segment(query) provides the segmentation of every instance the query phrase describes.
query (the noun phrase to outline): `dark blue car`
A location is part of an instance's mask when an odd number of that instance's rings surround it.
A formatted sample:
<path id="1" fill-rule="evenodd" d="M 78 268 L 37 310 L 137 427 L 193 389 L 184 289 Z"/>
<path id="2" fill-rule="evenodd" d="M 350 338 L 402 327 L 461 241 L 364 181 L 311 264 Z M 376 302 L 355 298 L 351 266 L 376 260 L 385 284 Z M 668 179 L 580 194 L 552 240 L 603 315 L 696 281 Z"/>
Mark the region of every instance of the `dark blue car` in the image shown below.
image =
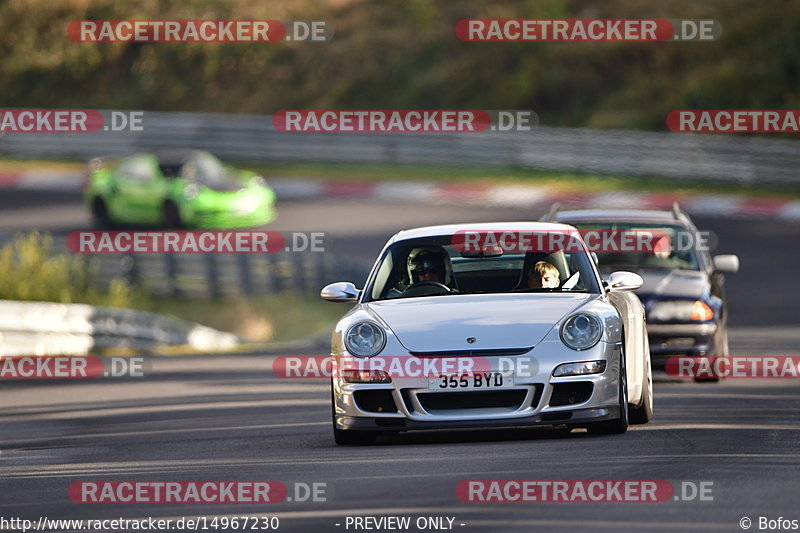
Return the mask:
<path id="1" fill-rule="evenodd" d="M 729 357 L 725 285 L 725 273 L 735 273 L 740 265 L 736 255 L 710 256 L 704 233 L 699 231 L 686 213 L 676 203 L 671 210 L 604 209 L 560 210 L 556 205 L 542 220 L 571 224 L 583 232 L 597 232 L 604 235 L 615 232 L 637 234 L 646 232 L 667 237 L 668 247 L 655 251 L 648 249 L 625 249 L 619 252 L 611 246 L 603 246 L 600 238 L 596 255 L 599 269 L 602 275 L 618 270 L 626 270 L 638 273 L 644 280 L 643 286 L 636 291 L 646 309 L 647 327 L 653 364 L 661 367 L 668 357 L 681 355 L 695 357 Z"/>

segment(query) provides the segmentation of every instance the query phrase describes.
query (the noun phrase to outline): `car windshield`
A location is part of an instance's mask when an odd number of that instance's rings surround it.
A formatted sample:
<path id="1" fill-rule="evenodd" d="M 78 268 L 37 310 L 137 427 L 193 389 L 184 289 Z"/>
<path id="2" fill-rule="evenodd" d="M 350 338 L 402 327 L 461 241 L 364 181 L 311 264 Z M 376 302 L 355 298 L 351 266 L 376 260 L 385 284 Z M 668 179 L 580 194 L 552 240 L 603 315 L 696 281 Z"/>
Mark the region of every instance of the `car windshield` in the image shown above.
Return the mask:
<path id="1" fill-rule="evenodd" d="M 218 158 L 211 154 L 206 152 L 201 152 L 193 155 L 185 162 L 182 169 L 182 176 L 187 179 L 197 182 L 212 188 L 226 190 L 234 186 L 239 186 L 238 182 L 228 169 Z"/>
<path id="2" fill-rule="evenodd" d="M 406 240 L 393 244 L 386 250 L 372 276 L 366 292 L 368 301 L 427 296 L 450 296 L 464 294 L 490 294 L 536 292 L 542 293 L 563 292 L 600 292 L 589 254 L 575 246 L 549 251 L 506 252 L 498 248 L 486 253 L 469 252 L 453 244 L 450 236 Z"/>
<path id="3" fill-rule="evenodd" d="M 579 223 L 575 225 L 583 236 L 589 249 L 597 254 L 598 264 L 603 270 L 607 267 L 621 267 L 634 269 L 699 270 L 699 265 L 695 247 L 695 235 L 688 229 L 680 225 L 636 223 Z M 634 237 L 644 233 L 659 236 L 659 242 L 638 248 L 635 246 L 618 252 L 613 245 L 619 243 L 622 233 Z M 604 238 L 613 234 L 613 238 L 604 240 Z"/>

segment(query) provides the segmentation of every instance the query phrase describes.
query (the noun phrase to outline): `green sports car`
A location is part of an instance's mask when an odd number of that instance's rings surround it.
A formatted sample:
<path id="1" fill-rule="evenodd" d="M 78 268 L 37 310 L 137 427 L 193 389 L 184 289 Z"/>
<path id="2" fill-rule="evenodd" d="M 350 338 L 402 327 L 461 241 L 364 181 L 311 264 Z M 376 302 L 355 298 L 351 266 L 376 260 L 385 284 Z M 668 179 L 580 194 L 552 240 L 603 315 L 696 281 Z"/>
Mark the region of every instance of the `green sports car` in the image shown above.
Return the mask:
<path id="1" fill-rule="evenodd" d="M 89 163 L 89 182 L 84 194 L 86 204 L 98 226 L 107 228 L 117 224 L 146 224 L 170 228 L 189 227 L 209 229 L 226 229 L 257 226 L 271 222 L 275 217 L 275 194 L 256 173 L 225 166 L 215 155 L 202 151 L 182 151 L 150 154 L 142 153 L 128 156 L 116 161 L 107 163 L 99 158 Z"/>

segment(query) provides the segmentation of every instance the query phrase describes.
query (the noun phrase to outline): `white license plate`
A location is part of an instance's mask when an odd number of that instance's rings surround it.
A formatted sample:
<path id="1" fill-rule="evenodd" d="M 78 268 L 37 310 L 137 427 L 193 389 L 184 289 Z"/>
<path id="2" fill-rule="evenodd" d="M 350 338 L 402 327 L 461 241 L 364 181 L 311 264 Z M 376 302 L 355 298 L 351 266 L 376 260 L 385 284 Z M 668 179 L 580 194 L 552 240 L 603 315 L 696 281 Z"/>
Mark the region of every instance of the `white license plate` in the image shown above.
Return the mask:
<path id="1" fill-rule="evenodd" d="M 513 374 L 500 372 L 475 372 L 477 373 L 459 375 L 455 374 L 441 375 L 428 378 L 428 389 L 432 391 L 437 390 L 492 390 L 497 389 L 510 388 L 514 386 L 514 378 Z"/>

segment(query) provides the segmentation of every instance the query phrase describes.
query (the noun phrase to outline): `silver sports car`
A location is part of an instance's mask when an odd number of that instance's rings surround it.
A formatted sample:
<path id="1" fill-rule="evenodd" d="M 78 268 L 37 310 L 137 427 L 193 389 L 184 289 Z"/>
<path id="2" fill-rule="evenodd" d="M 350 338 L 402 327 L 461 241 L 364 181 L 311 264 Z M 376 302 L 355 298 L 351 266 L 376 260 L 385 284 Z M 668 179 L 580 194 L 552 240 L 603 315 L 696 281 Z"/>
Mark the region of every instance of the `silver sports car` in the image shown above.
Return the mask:
<path id="1" fill-rule="evenodd" d="M 642 304 L 632 291 L 642 284 L 641 276 L 628 272 L 614 272 L 605 280 L 600 279 L 594 258 L 573 226 L 545 223 L 494 223 L 426 227 L 399 232 L 387 242 L 362 291 L 347 281 L 327 285 L 320 294 L 325 300 L 357 304 L 339 321 L 333 333 L 332 422 L 337 444 L 369 444 L 380 434 L 422 429 L 546 425 L 582 426 L 595 433 L 624 433 L 630 424 L 650 421 L 653 407 L 651 365 Z"/>

